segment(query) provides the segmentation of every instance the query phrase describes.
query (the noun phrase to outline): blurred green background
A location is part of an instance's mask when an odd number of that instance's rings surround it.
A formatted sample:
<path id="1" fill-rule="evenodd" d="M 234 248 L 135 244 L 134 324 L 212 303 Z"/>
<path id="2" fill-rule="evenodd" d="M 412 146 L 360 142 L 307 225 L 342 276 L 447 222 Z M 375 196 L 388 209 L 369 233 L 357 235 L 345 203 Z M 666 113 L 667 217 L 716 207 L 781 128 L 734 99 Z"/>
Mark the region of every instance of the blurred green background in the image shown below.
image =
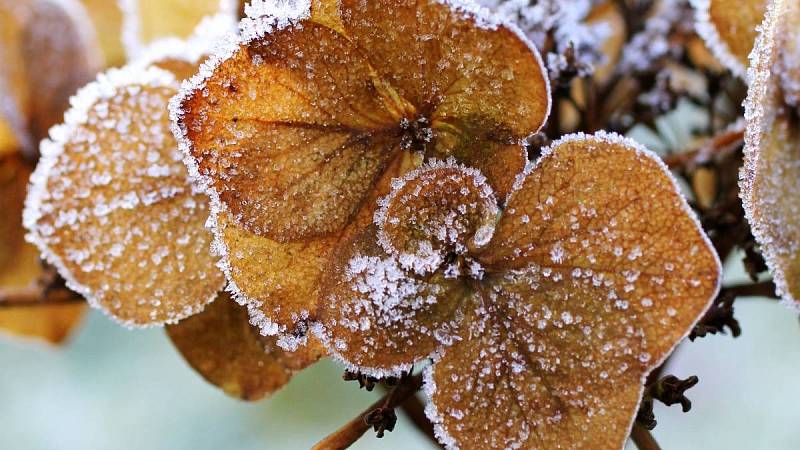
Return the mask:
<path id="1" fill-rule="evenodd" d="M 64 349 L 51 349 L 37 343 L 5 339 L 0 344 L 0 449 L 48 449 L 71 450 L 114 449 L 196 449 L 305 449 L 348 420 L 372 402 L 379 393 L 359 391 L 356 384 L 341 381 L 341 367 L 325 361 L 298 375 L 288 387 L 266 400 L 252 405 L 228 398 L 191 371 L 160 330 L 130 331 L 119 327 L 95 311 L 72 342 Z M 672 449 L 800 449 L 797 420 L 800 416 L 800 389 L 796 386 L 800 373 L 800 325 L 795 314 L 770 299 L 739 299 L 735 308 L 744 330 L 742 337 L 713 336 L 680 346 L 667 372 L 682 377 L 698 374 L 701 383 L 689 392 L 694 405 L 691 413 L 682 414 L 679 407 L 656 406 L 658 425 L 653 433 L 665 450 Z M 357 449 L 420 449 L 435 448 L 402 416 L 395 431 L 380 441 L 368 435 L 356 445 Z"/>

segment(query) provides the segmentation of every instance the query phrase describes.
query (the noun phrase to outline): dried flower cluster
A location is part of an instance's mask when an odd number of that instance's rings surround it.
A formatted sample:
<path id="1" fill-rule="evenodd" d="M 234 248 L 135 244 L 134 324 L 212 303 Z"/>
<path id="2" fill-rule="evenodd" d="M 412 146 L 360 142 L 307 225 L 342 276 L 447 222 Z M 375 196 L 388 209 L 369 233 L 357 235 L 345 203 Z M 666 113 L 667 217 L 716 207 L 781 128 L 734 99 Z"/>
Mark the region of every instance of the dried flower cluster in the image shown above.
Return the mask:
<path id="1" fill-rule="evenodd" d="M 437 440 L 447 448 L 623 448 L 635 422 L 653 428 L 653 400 L 691 406 L 684 394 L 698 379 L 659 378 L 661 365 L 684 338 L 740 329 L 732 313 L 735 297 L 765 287 L 796 307 L 800 293 L 798 165 L 800 77 L 800 7 L 792 0 L 571 0 L 567 1 L 363 0 L 146 1 L 0 0 L 0 58 L 13 63 L 0 68 L 0 202 L 9 212 L 0 227 L 0 329 L 61 341 L 83 314 L 83 299 L 128 328 L 162 326 L 192 368 L 232 396 L 254 401 L 286 385 L 293 374 L 327 355 L 346 365 L 347 376 L 370 388 L 379 381 L 392 385 L 392 392 L 349 432 L 332 435 L 320 448 L 343 448 L 371 425 L 381 436 L 395 427 L 395 409 L 422 386 L 429 400 L 425 412 Z M 744 249 L 753 278 L 770 268 L 776 283 L 723 289 L 721 263 L 736 248 Z M 691 150 L 668 136 L 664 123 L 688 104 L 706 114 L 690 125 Z M 647 132 L 674 152 L 660 156 L 627 136 Z"/>

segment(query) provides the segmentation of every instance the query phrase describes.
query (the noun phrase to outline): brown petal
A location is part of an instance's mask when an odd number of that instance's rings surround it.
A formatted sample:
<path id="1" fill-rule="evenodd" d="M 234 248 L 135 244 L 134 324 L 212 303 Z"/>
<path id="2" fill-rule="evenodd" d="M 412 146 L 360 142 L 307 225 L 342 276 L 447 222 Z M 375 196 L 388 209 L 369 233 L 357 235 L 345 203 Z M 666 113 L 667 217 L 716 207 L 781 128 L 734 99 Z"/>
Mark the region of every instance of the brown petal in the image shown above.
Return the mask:
<path id="1" fill-rule="evenodd" d="M 26 210 L 26 224 L 34 241 L 72 287 L 93 304 L 128 326 L 144 326 L 171 323 L 193 314 L 214 298 L 225 282 L 210 253 L 211 234 L 203 227 L 208 214 L 208 197 L 193 192 L 175 140 L 170 132 L 167 102 L 176 92 L 176 82 L 169 73 L 154 68 L 148 69 L 111 70 L 82 90 L 74 100 L 65 125 L 53 130 L 53 140 L 43 144 L 43 157 L 34 176 Z"/>
<path id="2" fill-rule="evenodd" d="M 227 276 L 240 301 L 249 305 L 252 318 L 264 334 L 302 335 L 306 334 L 306 324 L 318 317 L 320 279 L 331 257 L 336 255 L 341 242 L 358 233 L 372 222 L 378 198 L 388 193 L 390 182 L 393 178 L 408 171 L 413 163 L 408 157 L 395 161 L 385 172 L 358 215 L 346 229 L 332 237 L 313 238 L 284 243 L 250 233 L 240 227 L 223 210 L 213 217 L 218 238 L 216 244 L 223 256 Z"/>
<path id="3" fill-rule="evenodd" d="M 797 127 L 797 110 L 785 105 L 785 92 L 779 87 L 784 69 L 780 67 L 781 51 L 780 42 L 793 31 L 792 25 L 800 16 L 800 7 L 796 2 L 788 0 L 775 0 L 771 4 L 757 42 L 748 97 L 745 103 L 747 123 L 744 168 L 741 173 L 741 194 L 749 222 L 775 279 L 779 292 L 787 304 L 797 308 L 800 304 L 800 225 L 797 212 L 800 208 L 800 198 L 797 194 L 800 183 L 800 134 Z"/>
<path id="4" fill-rule="evenodd" d="M 639 374 L 640 363 L 632 356 L 621 355 L 619 347 L 604 353 L 573 324 L 574 331 L 551 329 L 529 334 L 516 328 L 522 324 L 517 317 L 500 318 L 498 309 L 487 315 L 486 306 L 478 311 L 473 307 L 464 319 L 470 326 L 463 334 L 466 338 L 443 351 L 442 355 L 426 373 L 426 390 L 431 400 L 426 411 L 434 425 L 440 442 L 449 446 L 466 449 L 553 448 L 616 450 L 623 447 L 642 394 L 642 380 Z M 628 359 L 634 361 L 628 368 L 622 367 Z"/>
<path id="5" fill-rule="evenodd" d="M 604 301 L 587 307 L 617 309 L 625 307 L 631 313 L 636 312 L 648 338 L 650 354 L 655 361 L 669 351 L 707 307 L 716 292 L 720 278 L 720 266 L 716 255 L 669 173 L 659 159 L 633 142 L 614 135 L 600 133 L 594 136 L 575 135 L 555 143 L 513 194 L 490 243 L 480 258 L 487 266 L 487 272 L 502 273 L 508 270 L 536 270 L 544 283 L 591 285 L 599 289 L 593 301 Z"/>
<path id="6" fill-rule="evenodd" d="M 175 325 L 167 326 L 166 331 L 173 343 L 189 364 L 207 380 L 220 388 L 228 395 L 250 401 L 255 401 L 273 393 L 288 383 L 294 374 L 317 361 L 325 352 L 318 340 L 310 339 L 308 344 L 294 353 L 287 352 L 277 347 L 276 338 L 264 338 L 249 323 L 249 317 L 246 309 L 238 305 L 226 294 L 222 294 L 202 312 Z"/>
<path id="7" fill-rule="evenodd" d="M 550 96 L 548 80 L 538 53 L 512 26 L 500 23 L 484 12 L 468 11 L 469 7 L 458 3 L 429 0 L 414 2 L 395 0 L 364 2 L 356 0 L 342 0 L 340 8 L 345 34 L 361 49 L 377 72 L 420 112 L 431 111 L 433 150 L 429 156 L 441 157 L 454 156 L 464 164 L 481 169 L 501 199 L 511 190 L 515 175 L 523 170 L 526 158 L 519 143 L 543 126 L 550 109 Z"/>
<path id="8" fill-rule="evenodd" d="M 379 377 L 400 374 L 411 369 L 412 365 L 457 338 L 458 319 L 457 312 L 469 293 L 467 285 L 459 278 L 447 278 L 439 272 L 421 278 L 404 268 L 398 259 L 388 254 L 378 245 L 375 227 L 371 227 L 362 234 L 343 245 L 326 271 L 322 283 L 322 303 L 320 336 L 334 355 L 356 370 Z"/>
<path id="9" fill-rule="evenodd" d="M 460 255 L 485 245 L 491 237 L 499 211 L 495 197 L 485 178 L 480 172 L 450 163 L 436 163 L 431 166 L 422 168 L 394 181 L 392 193 L 380 202 L 384 205 L 376 214 L 376 222 L 379 228 L 378 237 L 380 244 L 387 253 L 398 258 L 402 265 L 421 274 L 429 273 L 439 268 L 449 254 Z"/>

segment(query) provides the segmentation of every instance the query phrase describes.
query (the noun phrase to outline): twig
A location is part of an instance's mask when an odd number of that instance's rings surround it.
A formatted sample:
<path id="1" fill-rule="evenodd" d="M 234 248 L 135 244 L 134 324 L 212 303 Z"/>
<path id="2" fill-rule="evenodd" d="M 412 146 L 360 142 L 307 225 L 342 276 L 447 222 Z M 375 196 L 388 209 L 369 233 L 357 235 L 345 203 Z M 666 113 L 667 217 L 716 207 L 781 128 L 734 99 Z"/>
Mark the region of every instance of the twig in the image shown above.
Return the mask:
<path id="1" fill-rule="evenodd" d="M 433 425 L 425 413 L 425 407 L 422 401 L 415 395 L 408 398 L 400 407 L 406 414 L 419 431 L 423 432 L 429 439 L 432 442 L 438 446 L 440 445 L 434 433 Z"/>
<path id="2" fill-rule="evenodd" d="M 774 299 L 780 298 L 776 292 L 776 287 L 773 281 L 758 282 L 760 283 L 737 285 L 729 286 L 723 288 L 723 291 L 729 292 L 737 297 L 764 297 Z"/>
<path id="3" fill-rule="evenodd" d="M 46 290 L 39 287 L 23 289 L 9 291 L 0 291 L 0 309 L 5 308 L 34 307 L 82 303 L 84 300 L 81 296 L 66 288 L 61 288 Z"/>
<path id="4" fill-rule="evenodd" d="M 708 162 L 715 156 L 724 153 L 732 151 L 739 147 L 743 143 L 744 135 L 744 131 L 742 127 L 735 127 L 720 133 L 713 137 L 703 145 L 693 150 L 685 152 L 669 155 L 664 158 L 665 164 L 669 167 L 675 169 L 681 168 L 685 169 Z"/>
<path id="5" fill-rule="evenodd" d="M 637 424 L 634 424 L 631 435 L 631 437 L 636 446 L 640 450 L 661 450 L 661 448 L 649 430 Z"/>
<path id="6" fill-rule="evenodd" d="M 413 396 L 422 387 L 422 379 L 421 375 L 405 377 L 397 386 L 393 387 L 389 393 L 382 399 L 373 404 L 363 412 L 339 429 L 316 444 L 312 449 L 315 450 L 341 450 L 349 447 L 364 435 L 363 434 L 373 425 L 367 420 L 377 411 L 385 411 L 396 407 L 404 403 Z"/>

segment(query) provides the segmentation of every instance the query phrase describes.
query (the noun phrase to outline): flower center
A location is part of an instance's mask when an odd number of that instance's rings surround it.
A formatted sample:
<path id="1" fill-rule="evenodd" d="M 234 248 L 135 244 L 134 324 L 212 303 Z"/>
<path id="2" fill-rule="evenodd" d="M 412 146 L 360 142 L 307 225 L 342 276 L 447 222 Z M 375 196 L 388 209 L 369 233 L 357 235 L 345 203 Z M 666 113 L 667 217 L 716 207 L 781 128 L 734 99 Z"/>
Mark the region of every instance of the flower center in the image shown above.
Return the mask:
<path id="1" fill-rule="evenodd" d="M 401 148 L 413 152 L 425 152 L 427 146 L 433 139 L 433 131 L 431 127 L 431 121 L 426 117 L 422 116 L 414 119 L 403 118 L 400 123 L 401 134 Z"/>

